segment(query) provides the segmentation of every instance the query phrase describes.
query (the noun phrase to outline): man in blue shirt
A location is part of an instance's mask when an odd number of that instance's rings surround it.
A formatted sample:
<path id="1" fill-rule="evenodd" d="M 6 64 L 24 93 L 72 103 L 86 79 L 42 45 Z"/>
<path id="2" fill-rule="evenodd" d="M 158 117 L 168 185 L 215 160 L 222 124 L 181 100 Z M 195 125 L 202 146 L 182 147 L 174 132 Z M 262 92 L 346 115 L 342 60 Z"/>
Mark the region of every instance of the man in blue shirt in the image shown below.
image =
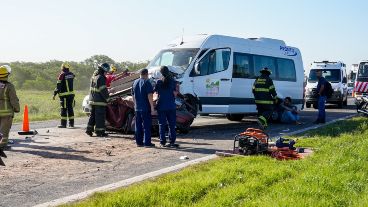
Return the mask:
<path id="1" fill-rule="evenodd" d="M 135 106 L 135 135 L 136 143 L 138 147 L 154 147 L 155 145 L 151 143 L 151 132 L 152 122 L 151 113 L 154 112 L 153 99 L 153 88 L 148 77 L 148 69 L 142 69 L 140 73 L 140 79 L 135 80 L 133 84 L 132 91 L 133 98 Z M 142 141 L 144 137 L 144 142 Z"/>
<path id="2" fill-rule="evenodd" d="M 322 70 L 316 70 L 316 76 L 318 79 L 317 91 L 318 97 L 318 118 L 314 123 L 316 124 L 325 123 L 326 116 L 325 113 L 325 104 L 327 99 L 326 92 L 326 85 L 327 81 L 322 75 Z"/>

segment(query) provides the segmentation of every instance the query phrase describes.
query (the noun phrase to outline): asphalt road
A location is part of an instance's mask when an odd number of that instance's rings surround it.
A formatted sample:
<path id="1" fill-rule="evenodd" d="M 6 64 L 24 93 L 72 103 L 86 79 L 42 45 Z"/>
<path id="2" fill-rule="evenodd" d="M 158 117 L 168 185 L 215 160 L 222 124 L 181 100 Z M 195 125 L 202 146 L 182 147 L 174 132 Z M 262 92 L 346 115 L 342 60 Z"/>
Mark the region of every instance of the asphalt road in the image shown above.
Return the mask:
<path id="1" fill-rule="evenodd" d="M 186 162 L 178 158 L 185 155 L 191 160 L 215 153 L 215 151 L 231 149 L 233 136 L 243 131 L 247 128 L 256 126 L 255 117 L 248 117 L 240 122 L 231 122 L 222 116 L 197 117 L 189 134 L 183 135 L 178 135 L 178 142 L 181 147 L 175 150 L 158 148 L 148 149 L 135 147 L 132 135 L 124 135 L 112 134 L 111 139 L 106 140 L 87 137 L 83 134 L 86 118 L 78 119 L 77 123 L 82 124 L 76 129 L 72 130 L 64 129 L 60 130 L 53 127 L 59 122 L 55 121 L 32 123 L 31 128 L 39 130 L 40 134 L 26 141 L 23 137 L 19 137 L 13 132 L 14 143 L 12 151 L 7 152 L 9 158 L 4 160 L 7 164 L 7 168 L 0 168 L 0 206 L 31 206 L 98 187 L 181 163 Z M 301 112 L 301 120 L 304 124 L 300 126 L 277 124 L 271 125 L 267 132 L 274 137 L 283 132 L 290 132 L 312 126 L 312 122 L 316 119 L 317 111 L 312 108 Z M 356 113 L 354 106 L 350 104 L 347 108 L 339 109 L 332 107 L 327 108 L 327 121 L 344 117 Z M 15 125 L 13 131 L 19 130 L 21 125 Z M 158 139 L 154 138 L 153 142 L 158 144 Z M 106 155 L 108 149 L 112 155 Z"/>

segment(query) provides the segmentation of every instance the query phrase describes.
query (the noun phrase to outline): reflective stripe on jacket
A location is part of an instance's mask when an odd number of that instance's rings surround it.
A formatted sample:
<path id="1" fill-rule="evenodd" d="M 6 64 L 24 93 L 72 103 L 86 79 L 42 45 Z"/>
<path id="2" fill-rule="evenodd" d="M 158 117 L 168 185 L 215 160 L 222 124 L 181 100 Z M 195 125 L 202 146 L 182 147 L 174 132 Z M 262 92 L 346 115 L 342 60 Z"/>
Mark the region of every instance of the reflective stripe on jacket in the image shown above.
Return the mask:
<path id="1" fill-rule="evenodd" d="M 106 85 L 106 78 L 103 74 L 95 73 L 94 74 L 91 80 L 90 95 L 90 99 L 89 103 L 92 105 L 99 106 L 106 106 L 108 101 L 109 101 L 109 94 Z"/>
<path id="2" fill-rule="evenodd" d="M 75 94 L 73 88 L 75 75 L 67 70 L 61 73 L 58 78 L 57 85 L 54 91 L 54 95 L 58 94 L 61 97 Z"/>
<path id="3" fill-rule="evenodd" d="M 252 91 L 254 95 L 256 105 L 257 104 L 270 104 L 270 105 L 274 104 L 274 101 L 277 96 L 276 90 L 272 80 L 269 76 L 265 75 L 262 75 L 256 79 L 253 85 L 253 87 Z"/>
<path id="4" fill-rule="evenodd" d="M 14 85 L 6 81 L 0 81 L 0 117 L 10 116 L 14 116 L 14 112 L 18 113 L 20 110 L 19 100 L 16 94 L 16 93 Z"/>

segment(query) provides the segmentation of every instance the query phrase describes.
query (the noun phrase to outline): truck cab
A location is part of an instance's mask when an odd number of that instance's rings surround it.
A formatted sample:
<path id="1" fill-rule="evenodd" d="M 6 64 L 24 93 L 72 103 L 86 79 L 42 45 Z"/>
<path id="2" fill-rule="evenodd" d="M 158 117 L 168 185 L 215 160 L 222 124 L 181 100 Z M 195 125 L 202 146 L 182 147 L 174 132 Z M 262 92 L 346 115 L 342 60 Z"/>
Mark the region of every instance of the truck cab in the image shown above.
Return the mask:
<path id="1" fill-rule="evenodd" d="M 355 82 L 354 87 L 353 93 L 353 97 L 355 97 L 355 101 L 357 105 L 358 104 L 362 101 L 362 97 L 364 96 L 368 96 L 368 60 L 364 60 L 359 63 L 359 66 Z"/>
<path id="2" fill-rule="evenodd" d="M 320 62 L 315 62 L 311 64 L 307 81 L 306 90 L 306 108 L 310 108 L 313 105 L 314 108 L 318 108 L 317 100 L 318 96 L 317 88 L 318 80 L 316 76 L 316 70 L 322 70 L 322 75 L 326 80 L 330 82 L 332 87 L 334 91 L 332 97 L 328 98 L 327 103 L 336 104 L 341 108 L 347 105 L 348 93 L 348 86 L 346 69 L 346 65 L 342 62 L 337 62 L 324 61 Z"/>

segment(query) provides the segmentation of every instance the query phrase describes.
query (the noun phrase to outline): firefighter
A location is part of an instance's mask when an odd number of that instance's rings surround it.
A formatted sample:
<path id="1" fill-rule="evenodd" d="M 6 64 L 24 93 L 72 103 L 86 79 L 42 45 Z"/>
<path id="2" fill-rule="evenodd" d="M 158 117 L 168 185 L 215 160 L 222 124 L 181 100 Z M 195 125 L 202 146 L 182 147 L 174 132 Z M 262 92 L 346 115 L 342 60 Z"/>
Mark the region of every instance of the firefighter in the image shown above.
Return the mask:
<path id="1" fill-rule="evenodd" d="M 258 113 L 258 121 L 259 125 L 263 128 L 267 128 L 268 126 L 268 120 L 270 119 L 273 112 L 273 107 L 275 103 L 277 100 L 277 94 L 272 79 L 268 76 L 270 76 L 272 72 L 266 67 L 260 71 L 261 75 L 261 76 L 257 77 L 253 85 L 253 87 L 252 91 L 254 95 L 255 101 L 257 107 Z"/>
<path id="2" fill-rule="evenodd" d="M 73 84 L 75 76 L 71 71 L 70 73 L 70 65 L 67 63 L 63 63 L 61 66 L 61 73 L 60 73 L 58 78 L 56 87 L 54 91 L 53 100 L 55 100 L 56 95 L 58 95 L 60 100 L 60 108 L 61 122 L 59 126 L 58 124 L 58 128 L 66 128 L 67 122 L 69 118 L 69 127 L 73 128 L 74 126 L 74 111 L 73 109 L 75 105 L 75 101 L 74 99 L 75 95 L 73 89 Z"/>
<path id="3" fill-rule="evenodd" d="M 107 73 L 106 78 L 106 86 L 109 88 L 111 84 L 111 82 L 115 80 L 116 76 L 114 73 L 118 70 L 117 69 L 114 65 L 109 66 L 111 67 L 111 70 Z"/>
<path id="4" fill-rule="evenodd" d="M 10 148 L 7 146 L 9 135 L 10 129 L 12 124 L 14 113 L 18 113 L 20 110 L 19 100 L 16 94 L 16 91 L 14 85 L 8 81 L 8 78 L 11 73 L 11 69 L 9 65 L 0 66 L 0 133 L 4 135 L 0 141 L 0 148 L 1 150 Z"/>
<path id="5" fill-rule="evenodd" d="M 94 73 L 91 80 L 90 99 L 89 103 L 92 107 L 91 113 L 89 119 L 86 132 L 89 136 L 92 136 L 94 131 L 98 137 L 106 137 L 109 135 L 105 133 L 106 108 L 109 99 L 109 95 L 106 84 L 106 74 L 110 71 L 111 67 L 108 63 L 104 63 L 99 65 L 97 70 Z"/>

